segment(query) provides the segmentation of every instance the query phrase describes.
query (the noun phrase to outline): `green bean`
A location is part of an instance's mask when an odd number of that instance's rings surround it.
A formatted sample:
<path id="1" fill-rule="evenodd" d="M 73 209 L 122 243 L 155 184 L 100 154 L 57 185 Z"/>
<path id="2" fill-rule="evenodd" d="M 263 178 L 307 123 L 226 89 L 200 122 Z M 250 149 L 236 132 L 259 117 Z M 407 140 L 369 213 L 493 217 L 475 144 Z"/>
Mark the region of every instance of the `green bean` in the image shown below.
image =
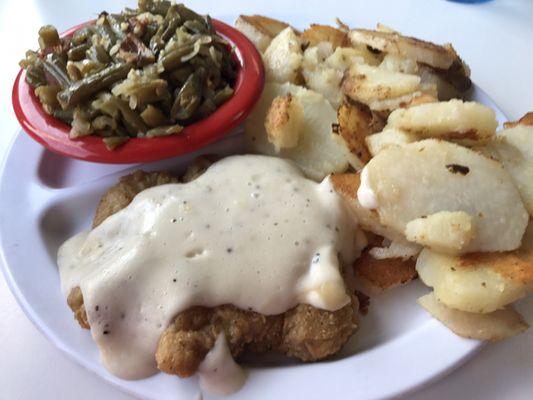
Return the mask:
<path id="1" fill-rule="evenodd" d="M 213 100 L 217 107 L 218 106 L 225 102 L 227 99 L 233 95 L 234 91 L 229 85 L 227 85 L 222 89 L 220 90 L 214 95 Z"/>
<path id="2" fill-rule="evenodd" d="M 179 91 L 177 95 L 171 110 L 171 118 L 174 120 L 183 121 L 191 118 L 200 105 L 202 96 L 201 91 L 201 70 L 198 70 L 189 77 L 183 86 Z"/>
<path id="3" fill-rule="evenodd" d="M 78 61 L 83 60 L 86 56 L 86 51 L 90 48 L 89 44 L 85 43 L 76 46 L 69 49 L 67 53 L 68 60 L 74 61 Z"/>
<path id="4" fill-rule="evenodd" d="M 189 65 L 187 64 L 171 71 L 168 77 L 172 84 L 182 87 L 185 82 L 189 76 L 193 73 L 193 68 Z"/>
<path id="5" fill-rule="evenodd" d="M 105 145 L 108 150 L 114 150 L 125 143 L 129 140 L 128 137 L 122 136 L 113 136 L 109 137 L 105 137 L 102 139 Z"/>
<path id="6" fill-rule="evenodd" d="M 106 14 L 106 18 L 110 27 L 113 31 L 115 35 L 118 40 L 123 40 L 126 36 L 121 27 L 121 24 L 114 15 L 110 14 Z"/>
<path id="7" fill-rule="evenodd" d="M 182 126 L 178 124 L 174 125 L 168 126 L 162 126 L 154 128 L 151 129 L 146 132 L 146 137 L 149 138 L 156 137 L 167 136 L 179 133 L 183 130 Z"/>
<path id="8" fill-rule="evenodd" d="M 161 110 L 157 108 L 152 105 L 148 105 L 145 109 L 140 115 L 143 120 L 149 128 L 154 128 L 160 126 L 165 125 L 169 123 L 168 119 Z"/>
<path id="9" fill-rule="evenodd" d="M 113 131 L 117 129 L 117 125 L 116 120 L 109 116 L 104 115 L 96 117 L 92 122 L 92 125 L 95 130 L 97 130 L 101 131 L 107 129 L 105 128 L 110 128 L 112 132 Z"/>
<path id="10" fill-rule="evenodd" d="M 178 11 L 180 15 L 184 21 L 192 20 L 200 22 L 205 28 L 205 33 L 207 30 L 206 20 L 200 15 L 190 9 L 186 7 L 182 4 L 178 4 L 177 7 L 178 7 Z"/>
<path id="11" fill-rule="evenodd" d="M 124 125 L 130 134 L 134 137 L 140 133 L 144 133 L 149 129 L 142 119 L 136 112 L 132 110 L 126 102 L 119 98 L 113 97 L 113 100 L 119 110 L 123 120 Z"/>
<path id="12" fill-rule="evenodd" d="M 192 44 L 186 44 L 179 47 L 160 58 L 159 63 L 165 71 L 169 71 L 178 67 L 183 64 L 182 57 L 183 57 L 193 51 L 194 47 Z"/>
<path id="13" fill-rule="evenodd" d="M 87 26 L 79 29 L 75 32 L 74 33 L 71 39 L 71 43 L 75 46 L 82 44 L 87 42 L 89 38 L 94 32 L 94 26 L 90 25 L 92 26 Z"/>
<path id="14" fill-rule="evenodd" d="M 56 83 L 63 88 L 67 87 L 71 84 L 71 80 L 67 73 L 65 60 L 61 57 L 53 53 L 51 53 L 44 58 L 42 62 L 43 68 L 46 74 L 53 78 Z"/>
<path id="15" fill-rule="evenodd" d="M 102 12 L 100 15 L 96 23 L 95 27 L 96 33 L 104 40 L 107 50 L 117 42 L 117 38 L 106 17 L 108 13 Z"/>
<path id="16" fill-rule="evenodd" d="M 180 17 L 177 11 L 177 7 L 175 4 L 170 6 L 166 14 L 162 24 L 160 25 L 155 33 L 152 37 L 150 41 L 150 48 L 154 53 L 158 53 L 165 45 L 165 41 L 169 39 L 174 33 L 180 22 Z M 177 24 L 172 32 L 168 31 L 172 29 L 171 27 L 171 23 Z M 165 39 L 165 35 L 168 37 Z"/>
<path id="17" fill-rule="evenodd" d="M 60 109 L 55 109 L 52 114 L 54 117 L 59 119 L 67 123 L 67 124 L 71 124 L 73 120 L 73 111 L 72 109 L 66 110 L 59 108 Z"/>
<path id="18" fill-rule="evenodd" d="M 139 10 L 143 12 L 151 12 L 149 13 L 165 16 L 167 12 L 171 5 L 171 1 L 162 0 L 164 1 L 144 0 L 139 0 L 138 3 Z"/>
<path id="19" fill-rule="evenodd" d="M 205 118 L 211 114 L 216 110 L 217 106 L 214 101 L 210 98 L 206 98 L 198 108 L 197 112 L 201 118 Z"/>
<path id="20" fill-rule="evenodd" d="M 112 84 L 126 77 L 128 73 L 131 69 L 131 65 L 127 64 L 114 64 L 94 74 L 87 76 L 79 81 L 75 82 L 58 94 L 58 98 L 59 102 L 64 109 L 78 104 L 87 99 L 93 94 L 98 92 L 108 87 Z"/>
<path id="21" fill-rule="evenodd" d="M 49 48 L 59 46 L 61 43 L 57 30 L 51 25 L 45 25 L 39 29 L 39 41 L 38 39 L 40 49 L 43 51 Z"/>
<path id="22" fill-rule="evenodd" d="M 86 57 L 94 61 L 96 61 L 101 63 L 106 64 L 110 63 L 112 59 L 111 58 L 108 53 L 105 49 L 101 44 L 93 44 L 88 50 L 86 53 Z"/>
<path id="23" fill-rule="evenodd" d="M 26 67 L 26 74 L 25 81 L 31 86 L 35 88 L 42 86 L 47 84 L 47 81 L 44 70 L 42 67 L 42 64 L 30 65 Z"/>

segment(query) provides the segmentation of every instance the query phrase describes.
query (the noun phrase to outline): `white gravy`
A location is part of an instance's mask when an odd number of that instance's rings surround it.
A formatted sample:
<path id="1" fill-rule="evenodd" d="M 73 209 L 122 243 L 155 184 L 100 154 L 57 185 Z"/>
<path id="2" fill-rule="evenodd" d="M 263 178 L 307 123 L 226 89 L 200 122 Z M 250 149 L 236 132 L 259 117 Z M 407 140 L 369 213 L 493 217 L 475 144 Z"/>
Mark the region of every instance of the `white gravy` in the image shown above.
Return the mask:
<path id="1" fill-rule="evenodd" d="M 368 209 L 374 209 L 378 208 L 378 201 L 377 197 L 375 193 L 370 186 L 369 181 L 368 175 L 368 171 L 366 167 L 364 167 L 361 173 L 361 182 L 357 192 L 357 198 L 361 206 Z"/>
<path id="2" fill-rule="evenodd" d="M 211 166 L 200 178 L 186 184 L 171 184 L 154 187 L 139 193 L 127 207 L 106 219 L 102 224 L 91 231 L 81 233 L 66 241 L 59 249 L 58 262 L 63 291 L 66 296 L 76 285 L 81 288 L 92 335 L 99 348 L 102 361 L 111 373 L 126 379 L 143 378 L 157 372 L 154 355 L 160 335 L 177 314 L 195 305 L 212 307 L 227 304 L 269 315 L 282 313 L 302 302 L 327 310 L 337 310 L 349 302 L 338 266 L 354 262 L 362 247 L 355 240 L 358 229 L 353 217 L 332 188 L 327 178 L 319 184 L 305 178 L 297 167 L 281 159 L 262 156 L 245 155 L 226 158 Z"/>
<path id="3" fill-rule="evenodd" d="M 212 349 L 208 352 L 203 361 L 199 366 L 198 371 L 200 386 L 202 390 L 208 393 L 219 396 L 225 396 L 233 393 L 239 390 L 244 384 L 246 380 L 246 375 L 244 371 L 234 360 L 228 347 L 224 334 L 220 333 Z"/>

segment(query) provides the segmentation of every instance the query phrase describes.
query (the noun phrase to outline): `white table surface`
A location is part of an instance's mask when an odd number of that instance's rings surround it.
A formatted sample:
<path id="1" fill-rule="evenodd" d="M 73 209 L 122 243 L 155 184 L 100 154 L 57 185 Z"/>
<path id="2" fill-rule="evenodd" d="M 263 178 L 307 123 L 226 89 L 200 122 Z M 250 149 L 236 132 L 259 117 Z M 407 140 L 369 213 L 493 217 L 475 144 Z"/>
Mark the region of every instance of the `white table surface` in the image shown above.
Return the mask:
<path id="1" fill-rule="evenodd" d="M 260 1 L 196 1 L 187 3 L 195 9 L 229 21 L 238 13 L 277 16 L 283 19 L 303 22 L 321 22 L 332 23 L 335 15 L 355 26 L 371 27 L 379 21 L 405 33 L 440 42 L 451 42 L 472 68 L 472 79 L 489 94 L 510 118 L 517 118 L 533 108 L 533 0 L 495 0 L 484 4 L 472 5 L 455 4 L 443 0 L 339 1 L 328 0 L 298 1 L 276 0 Z M 4 279 L 0 276 L 0 400 L 113 399 L 122 400 L 131 399 L 72 362 L 45 340 L 25 316 L 8 289 Z M 63 30 L 96 14 L 101 10 L 117 11 L 124 5 L 124 1 L 97 0 L 85 1 L 51 0 L 0 0 L 0 127 L 0 158 L 5 157 L 11 141 L 18 132 L 18 126 L 11 107 L 11 86 L 18 68 L 17 63 L 27 49 L 36 47 L 36 33 L 39 26 L 50 23 Z M 465 365 L 439 381 L 408 397 L 415 400 L 430 399 L 533 399 L 533 329 L 519 336 L 505 342 L 488 345 Z M 533 299 L 520 303 L 520 310 L 533 325 Z M 128 5 L 133 5 L 134 1 L 127 1 Z"/>

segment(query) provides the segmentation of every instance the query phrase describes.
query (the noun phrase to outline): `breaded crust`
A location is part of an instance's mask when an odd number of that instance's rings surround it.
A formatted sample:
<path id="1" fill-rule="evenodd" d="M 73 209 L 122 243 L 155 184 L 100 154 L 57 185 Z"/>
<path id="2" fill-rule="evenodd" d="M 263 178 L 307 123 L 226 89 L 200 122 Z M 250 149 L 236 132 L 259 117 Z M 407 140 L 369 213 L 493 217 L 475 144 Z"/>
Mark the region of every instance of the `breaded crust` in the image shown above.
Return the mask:
<path id="1" fill-rule="evenodd" d="M 230 305 L 224 305 L 212 308 L 202 307 L 193 307 L 177 315 L 171 324 L 163 333 L 159 342 L 155 357 L 159 369 L 167 373 L 187 377 L 195 373 L 199 365 L 213 345 L 219 333 L 224 332 L 232 355 L 237 358 L 244 352 L 262 353 L 268 351 L 277 351 L 307 361 L 315 361 L 335 354 L 357 330 L 357 313 L 359 305 L 356 296 L 351 296 L 351 302 L 339 310 L 332 312 L 315 308 L 308 305 L 299 305 L 281 315 L 267 316 L 255 312 L 242 310 Z M 97 226 L 105 219 L 128 205 L 137 193 L 147 188 L 161 184 L 177 182 L 176 178 L 167 173 L 137 171 L 120 179 L 119 183 L 105 193 L 97 209 L 93 226 Z M 90 329 L 80 287 L 75 287 L 68 296 L 68 303 L 81 327 Z M 182 179 L 188 181 L 192 180 L 205 171 L 214 158 L 204 157 L 192 165 Z"/>
<path id="2" fill-rule="evenodd" d="M 356 276 L 363 285 L 366 294 L 374 295 L 393 287 L 410 282 L 411 280 L 416 279 L 418 275 L 415 266 L 415 261 L 409 258 L 405 260 L 401 258 L 375 259 L 366 249 L 356 261 L 354 265 L 354 271 Z"/>
<path id="3" fill-rule="evenodd" d="M 133 173 L 120 178 L 119 183 L 109 189 L 101 199 L 96 211 L 93 221 L 93 228 L 99 225 L 109 216 L 119 211 L 128 205 L 138 193 L 145 189 L 155 186 L 170 183 L 175 183 L 179 180 L 168 173 L 164 172 L 146 172 L 138 170 Z"/>

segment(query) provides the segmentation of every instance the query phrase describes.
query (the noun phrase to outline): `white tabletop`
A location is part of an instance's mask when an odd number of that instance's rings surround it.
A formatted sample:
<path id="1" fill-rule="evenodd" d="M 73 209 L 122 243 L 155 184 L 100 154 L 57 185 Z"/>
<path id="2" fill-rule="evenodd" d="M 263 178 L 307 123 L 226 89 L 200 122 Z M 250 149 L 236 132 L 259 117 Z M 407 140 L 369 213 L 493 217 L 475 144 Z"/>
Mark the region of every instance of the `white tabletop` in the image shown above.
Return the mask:
<path id="1" fill-rule="evenodd" d="M 407 0 L 375 1 L 353 0 L 349 2 L 316 0 L 298 1 L 275 0 L 263 1 L 201 1 L 189 2 L 195 9 L 229 21 L 238 13 L 269 15 L 292 21 L 333 23 L 333 17 L 338 16 L 352 25 L 371 27 L 378 21 L 408 34 L 440 42 L 451 42 L 472 68 L 472 79 L 488 93 L 512 120 L 533 109 L 533 49 L 530 42 L 533 37 L 533 0 L 497 0 L 475 5 L 456 4 L 441 0 Z M 4 279 L 0 278 L 0 400 L 61 399 L 131 399 L 64 357 L 62 353 L 48 343 L 26 318 L 8 289 Z M 11 109 L 11 86 L 18 68 L 17 63 L 27 49 L 36 47 L 36 31 L 41 25 L 50 23 L 62 30 L 85 20 L 103 10 L 118 11 L 125 1 L 97 0 L 75 2 L 66 0 L 0 0 L 0 45 L 1 53 L 0 74 L 0 119 L 2 126 L 0 137 L 0 158 L 4 157 L 14 136 L 18 133 L 18 125 Z M 415 400 L 438 399 L 531 399 L 533 395 L 533 381 L 530 377 L 533 367 L 533 329 L 506 342 L 488 345 L 465 365 L 443 379 L 408 397 Z M 533 298 L 521 303 L 519 307 L 529 322 L 533 325 Z M 134 1 L 127 1 L 131 7 Z"/>

